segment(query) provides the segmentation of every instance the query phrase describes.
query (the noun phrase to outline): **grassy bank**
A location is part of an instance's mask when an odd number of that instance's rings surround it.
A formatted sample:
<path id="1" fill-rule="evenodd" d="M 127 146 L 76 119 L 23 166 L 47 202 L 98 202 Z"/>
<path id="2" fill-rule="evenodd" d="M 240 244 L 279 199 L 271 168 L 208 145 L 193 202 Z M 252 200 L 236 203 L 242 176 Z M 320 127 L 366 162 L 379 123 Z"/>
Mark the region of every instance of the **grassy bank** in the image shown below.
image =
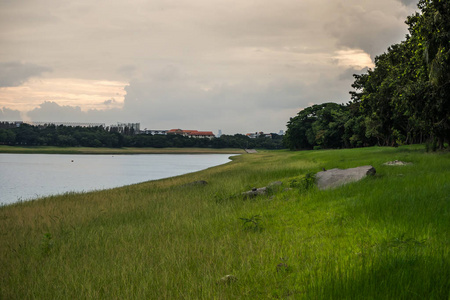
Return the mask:
<path id="1" fill-rule="evenodd" d="M 130 147 L 118 148 L 106 148 L 98 147 L 100 148 L 88 147 L 63 147 L 41 146 L 12 146 L 0 145 L 0 153 L 25 153 L 48 154 L 222 154 L 241 154 L 246 152 L 241 149 L 233 149 L 195 148 L 134 148 Z"/>
<path id="2" fill-rule="evenodd" d="M 450 288 L 450 153 L 428 153 L 412 147 L 297 152 L 275 151 L 234 157 L 231 163 L 192 174 L 100 192 L 62 195 L 0 208 L 0 299 L 79 299 L 266 299 L 270 298 L 311 299 L 448 299 Z M 378 172 L 375 176 L 334 190 L 321 191 L 303 188 L 303 176 L 308 173 L 337 167 L 347 168 L 372 164 Z M 272 195 L 243 200 L 239 193 L 255 187 L 261 187 L 278 180 L 283 181 L 283 186 Z M 405 166 L 383 166 L 384 162 L 394 160 L 413 162 Z M 207 180 L 207 185 L 188 185 L 196 180 Z"/>

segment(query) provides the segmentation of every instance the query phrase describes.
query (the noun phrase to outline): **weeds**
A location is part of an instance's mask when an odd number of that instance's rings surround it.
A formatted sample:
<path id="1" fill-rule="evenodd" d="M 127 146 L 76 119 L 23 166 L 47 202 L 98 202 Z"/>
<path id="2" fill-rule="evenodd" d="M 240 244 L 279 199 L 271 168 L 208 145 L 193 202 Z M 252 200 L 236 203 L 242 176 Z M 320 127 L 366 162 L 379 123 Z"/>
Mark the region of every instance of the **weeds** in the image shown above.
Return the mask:
<path id="1" fill-rule="evenodd" d="M 53 237 L 51 233 L 45 233 L 42 238 L 41 241 L 40 247 L 42 255 L 48 255 L 51 250 L 52 249 L 54 244 L 53 239 Z"/>
<path id="2" fill-rule="evenodd" d="M 426 241 L 426 239 L 418 240 L 414 238 L 407 238 L 404 233 L 399 236 L 386 241 L 380 244 L 381 248 L 400 249 L 415 247 L 421 247 L 425 245 Z"/>
<path id="3" fill-rule="evenodd" d="M 298 178 L 294 178 L 290 180 L 289 181 L 289 187 L 298 189 L 301 191 L 307 191 L 314 187 L 315 185 L 315 174 L 310 172 L 308 172 L 303 176 Z"/>
<path id="4" fill-rule="evenodd" d="M 258 231 L 262 231 L 263 229 L 263 227 L 261 225 L 261 216 L 259 215 L 255 215 L 249 218 L 242 218 L 244 217 L 239 218 L 243 223 L 243 228 L 246 230 Z"/>

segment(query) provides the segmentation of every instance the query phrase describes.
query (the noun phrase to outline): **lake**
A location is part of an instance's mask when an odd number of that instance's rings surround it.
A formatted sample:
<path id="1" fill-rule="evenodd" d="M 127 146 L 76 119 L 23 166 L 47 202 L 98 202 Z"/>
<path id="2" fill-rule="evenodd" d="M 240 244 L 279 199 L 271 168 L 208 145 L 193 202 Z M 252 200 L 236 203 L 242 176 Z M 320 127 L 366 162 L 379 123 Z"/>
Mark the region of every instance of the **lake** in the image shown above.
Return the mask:
<path id="1" fill-rule="evenodd" d="M 81 192 L 106 189 L 153 180 L 171 177 L 198 171 L 229 162 L 231 154 L 146 154 L 124 155 L 83 155 L 61 154 L 0 154 L 0 204 L 9 204 L 19 201 L 27 200 L 69 192 Z"/>

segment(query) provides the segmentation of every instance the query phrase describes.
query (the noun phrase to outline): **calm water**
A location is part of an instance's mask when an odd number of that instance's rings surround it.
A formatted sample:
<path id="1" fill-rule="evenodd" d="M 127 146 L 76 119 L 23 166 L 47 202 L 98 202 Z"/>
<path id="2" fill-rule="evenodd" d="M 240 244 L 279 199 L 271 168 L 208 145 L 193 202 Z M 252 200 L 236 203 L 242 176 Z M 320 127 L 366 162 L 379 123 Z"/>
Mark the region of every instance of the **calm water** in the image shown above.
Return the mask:
<path id="1" fill-rule="evenodd" d="M 152 180 L 170 177 L 197 171 L 228 162 L 231 154 L 208 154 L 194 155 L 172 154 L 126 155 L 72 155 L 66 154 L 62 155 L 56 154 L 0 154 L 0 204 L 8 204 L 23 200 L 28 200 L 45 196 L 65 193 L 74 191 L 78 192 L 104 189 L 122 186 Z"/>

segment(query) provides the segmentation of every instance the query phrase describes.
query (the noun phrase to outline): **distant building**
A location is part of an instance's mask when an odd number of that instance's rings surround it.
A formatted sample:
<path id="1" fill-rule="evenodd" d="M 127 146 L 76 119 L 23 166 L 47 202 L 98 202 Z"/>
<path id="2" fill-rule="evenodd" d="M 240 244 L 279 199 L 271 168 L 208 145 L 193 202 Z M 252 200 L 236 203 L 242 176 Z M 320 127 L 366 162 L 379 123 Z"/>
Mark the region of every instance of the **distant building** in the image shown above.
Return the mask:
<path id="1" fill-rule="evenodd" d="M 220 129 L 219 128 L 217 137 L 220 138 L 222 135 L 222 130 Z"/>
<path id="2" fill-rule="evenodd" d="M 257 138 L 261 137 L 272 138 L 272 134 L 268 133 L 260 132 L 256 132 L 254 133 L 247 133 L 246 136 L 248 136 L 250 138 Z"/>
<path id="3" fill-rule="evenodd" d="M 140 131 L 140 134 L 145 134 L 149 135 L 147 134 L 154 135 L 167 135 L 168 131 L 169 130 L 149 130 L 145 128 L 145 129 Z"/>
<path id="4" fill-rule="evenodd" d="M 216 137 L 212 131 L 208 131 L 188 130 L 176 129 L 172 129 L 168 131 L 167 134 L 172 134 L 181 135 L 186 137 L 199 138 L 206 138 L 211 139 Z"/>
<path id="5" fill-rule="evenodd" d="M 37 126 L 46 127 L 51 125 L 69 127 L 105 127 L 105 123 L 93 123 L 73 122 L 47 122 L 29 121 L 25 121 L 22 123 L 28 124 L 33 126 Z"/>

